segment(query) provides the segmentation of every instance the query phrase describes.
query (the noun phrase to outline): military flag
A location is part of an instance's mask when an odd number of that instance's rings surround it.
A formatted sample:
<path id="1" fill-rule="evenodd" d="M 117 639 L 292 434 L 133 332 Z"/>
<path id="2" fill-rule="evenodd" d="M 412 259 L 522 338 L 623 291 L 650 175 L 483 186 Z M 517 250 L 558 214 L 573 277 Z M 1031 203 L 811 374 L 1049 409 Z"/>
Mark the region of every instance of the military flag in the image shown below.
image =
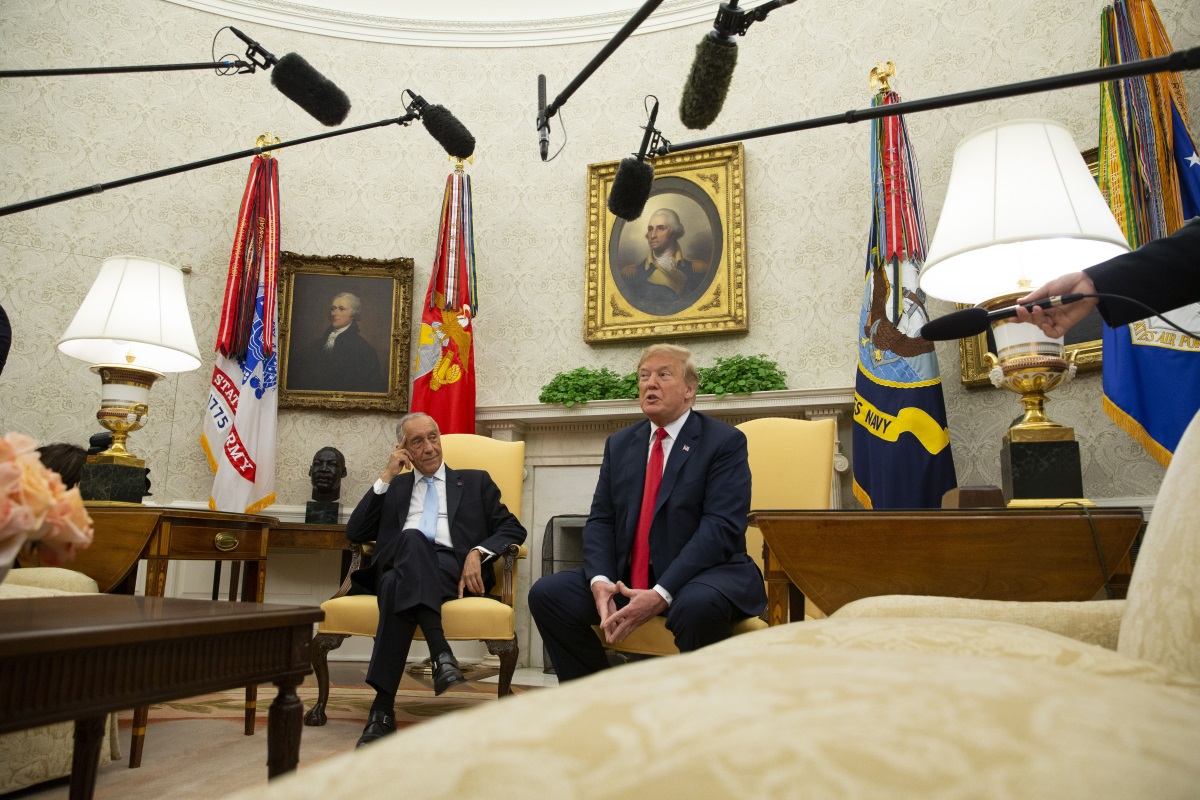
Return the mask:
<path id="1" fill-rule="evenodd" d="M 211 510 L 254 514 L 273 504 L 278 396 L 275 322 L 277 311 L 277 272 L 279 256 L 279 194 L 277 162 L 269 153 L 253 159 L 238 218 L 215 349 L 216 354 L 200 441 L 215 478 L 208 503 Z"/>
<path id="2" fill-rule="evenodd" d="M 871 158 L 873 206 L 858 332 L 859 367 L 857 371 L 853 427 L 854 494 L 866 508 L 939 508 L 943 494 L 957 485 L 939 371 L 933 344 L 918 337 L 921 328 L 928 319 L 924 294 L 917 282 L 927 248 L 919 176 L 903 116 L 893 116 L 872 121 Z M 872 106 L 900 103 L 900 97 L 885 86 L 873 97 Z"/>
<path id="3" fill-rule="evenodd" d="M 1099 183 L 1131 247 L 1171 234 L 1188 219 L 1200 214 L 1200 160 L 1188 124 L 1186 95 L 1179 73 L 1164 73 L 1102 84 L 1101 91 Z M 1154 316 L 1120 328 L 1103 330 L 1103 384 L 1105 412 L 1166 467 L 1181 435 L 1200 406 L 1200 341 L 1179 333 Z M 1173 49 L 1151 0 L 1119 0 L 1101 14 L 1101 65 L 1105 66 L 1168 55 Z M 1200 303 L 1168 313 L 1173 322 L 1194 331 L 1200 321 Z"/>
<path id="4" fill-rule="evenodd" d="M 461 160 L 447 180 L 443 201 L 440 227 L 430 282 L 423 308 L 417 352 L 414 360 L 411 410 L 425 412 L 434 418 L 443 433 L 475 433 L 475 374 L 473 360 L 473 320 L 478 312 L 470 177 L 466 175 Z"/>

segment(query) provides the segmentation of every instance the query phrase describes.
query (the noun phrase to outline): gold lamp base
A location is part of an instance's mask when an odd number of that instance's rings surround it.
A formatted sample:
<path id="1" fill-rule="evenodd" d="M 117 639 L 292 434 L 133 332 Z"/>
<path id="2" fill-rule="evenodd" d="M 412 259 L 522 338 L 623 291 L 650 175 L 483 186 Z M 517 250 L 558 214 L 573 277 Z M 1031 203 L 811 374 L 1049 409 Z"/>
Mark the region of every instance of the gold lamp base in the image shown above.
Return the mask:
<path id="1" fill-rule="evenodd" d="M 88 459 L 89 463 L 118 464 L 143 468 L 146 462 L 129 452 L 126 446 L 128 435 L 144 426 L 148 412 L 148 398 L 152 384 L 165 375 L 155 370 L 130 364 L 98 364 L 91 369 L 100 375 L 102 383 L 101 406 L 96 415 L 101 426 L 113 434 L 113 443 L 108 449 Z"/>
<path id="2" fill-rule="evenodd" d="M 986 353 L 983 358 L 990 368 L 989 377 L 994 386 L 1008 389 L 1020 395 L 1024 411 L 1022 419 L 1008 429 L 1005 439 L 1014 442 L 1055 441 L 1074 441 L 1073 429 L 1055 422 L 1048 417 L 1045 410 L 1048 392 L 1071 381 L 1076 372 L 1075 353 L 1065 355 L 1062 340 L 1046 338 L 1036 326 L 1009 318 L 992 323 L 998 353 Z M 989 311 L 1009 307 L 1025 293 L 1012 293 L 979 304 Z"/>

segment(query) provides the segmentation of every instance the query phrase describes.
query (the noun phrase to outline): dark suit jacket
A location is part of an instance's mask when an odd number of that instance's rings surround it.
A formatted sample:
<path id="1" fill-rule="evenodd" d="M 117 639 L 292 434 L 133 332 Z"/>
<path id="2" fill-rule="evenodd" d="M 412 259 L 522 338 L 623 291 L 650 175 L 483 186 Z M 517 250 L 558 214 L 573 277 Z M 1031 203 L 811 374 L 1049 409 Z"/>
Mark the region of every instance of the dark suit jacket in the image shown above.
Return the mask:
<path id="1" fill-rule="evenodd" d="M 453 548 L 461 566 L 470 550 L 480 546 L 497 555 L 510 544 L 522 544 L 526 537 L 526 530 L 500 500 L 500 490 L 485 470 L 453 470 L 447 465 L 445 470 L 448 521 Z M 377 570 L 390 567 L 395 549 L 395 541 L 401 532 L 408 514 L 414 483 L 414 470 L 394 477 L 387 492 L 379 496 L 370 487 L 353 512 L 347 524 L 347 537 L 354 542 L 376 541 L 373 566 L 352 573 L 352 593 L 375 593 Z M 492 569 L 483 569 L 484 582 L 490 588 L 493 582 Z"/>
<path id="2" fill-rule="evenodd" d="M 745 436 L 736 428 L 693 410 L 669 452 L 655 508 L 650 535 L 651 565 L 658 583 L 674 596 L 690 581 L 698 581 L 717 589 L 747 616 L 759 615 L 767 606 L 762 574 L 746 552 L 745 533 L 751 497 L 751 481 Z M 650 442 L 651 422 L 645 420 L 608 437 L 591 511 L 583 533 L 584 568 L 588 581 L 601 574 L 614 581 L 626 577 L 640 510 Z"/>
<path id="3" fill-rule="evenodd" d="M 328 329 L 302 352 L 302 357 L 289 365 L 288 388 L 296 390 L 317 390 L 367 392 L 388 392 L 387 375 L 380 370 L 379 360 L 373 347 L 362 337 L 357 322 L 353 322 L 345 331 L 338 335 L 331 350 L 325 350 L 325 343 L 332 328 Z"/>
<path id="4" fill-rule="evenodd" d="M 1161 312 L 1168 311 L 1200 301 L 1200 219 L 1193 219 L 1167 237 L 1150 241 L 1132 252 L 1121 255 L 1084 270 L 1092 279 L 1098 293 L 1119 294 L 1134 298 Z M 1114 328 L 1151 316 L 1145 309 L 1123 301 L 1102 299 L 1099 303 L 1099 310 L 1106 323 Z"/>

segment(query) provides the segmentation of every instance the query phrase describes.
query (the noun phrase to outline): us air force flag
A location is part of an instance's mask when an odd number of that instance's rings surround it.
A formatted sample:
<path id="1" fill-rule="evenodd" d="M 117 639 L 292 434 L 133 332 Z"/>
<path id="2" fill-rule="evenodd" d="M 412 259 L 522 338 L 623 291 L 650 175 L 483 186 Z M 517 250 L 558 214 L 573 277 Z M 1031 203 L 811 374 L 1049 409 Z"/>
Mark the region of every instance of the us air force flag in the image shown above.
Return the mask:
<path id="1" fill-rule="evenodd" d="M 869 509 L 939 507 L 943 493 L 957 486 L 938 366 L 933 344 L 919 338 L 919 330 L 928 318 L 917 279 L 927 246 L 916 164 L 909 149 L 906 127 L 901 116 L 872 121 L 872 170 L 874 206 L 858 331 L 859 367 L 856 379 L 853 439 L 855 496 Z M 874 97 L 873 105 L 899 103 L 896 93 L 885 90 Z"/>
<path id="2" fill-rule="evenodd" d="M 1187 220 L 1200 214 L 1200 160 L 1188 124 L 1183 86 L 1178 73 L 1163 73 L 1103 85 L 1101 97 L 1100 184 L 1131 247 L 1173 233 Z M 1120 328 L 1103 330 L 1103 403 L 1107 415 L 1166 467 L 1182 435 L 1200 405 L 1200 340 L 1181 334 L 1155 316 Z M 1101 12 L 1101 66 L 1168 55 L 1173 49 L 1152 3 L 1118 2 Z M 1200 303 L 1167 313 L 1170 320 L 1188 331 L 1200 329 Z"/>

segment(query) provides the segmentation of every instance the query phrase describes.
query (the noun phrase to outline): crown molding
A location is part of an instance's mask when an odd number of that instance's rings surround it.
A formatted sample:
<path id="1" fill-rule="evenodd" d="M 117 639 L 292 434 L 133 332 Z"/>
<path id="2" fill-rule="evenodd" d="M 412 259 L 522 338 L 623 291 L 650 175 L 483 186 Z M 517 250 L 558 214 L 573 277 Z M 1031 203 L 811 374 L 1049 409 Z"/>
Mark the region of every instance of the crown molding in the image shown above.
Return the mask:
<path id="1" fill-rule="evenodd" d="M 505 19 L 469 19 L 447 20 L 366 12 L 386 9 L 390 5 L 371 0 L 327 0 L 325 5 L 269 0 L 165 0 L 168 2 L 237 20 L 332 37 L 400 45 L 457 48 L 491 48 L 559 45 L 608 40 L 626 23 L 639 6 L 627 7 L 632 0 L 592 0 L 593 7 L 613 6 L 589 15 L 546 17 L 546 10 L 555 4 L 547 0 L 508 0 L 504 3 L 462 3 L 458 10 L 471 16 L 506 14 Z M 667 0 L 635 31 L 634 35 L 666 30 L 713 20 L 716 6 L 711 0 Z"/>

